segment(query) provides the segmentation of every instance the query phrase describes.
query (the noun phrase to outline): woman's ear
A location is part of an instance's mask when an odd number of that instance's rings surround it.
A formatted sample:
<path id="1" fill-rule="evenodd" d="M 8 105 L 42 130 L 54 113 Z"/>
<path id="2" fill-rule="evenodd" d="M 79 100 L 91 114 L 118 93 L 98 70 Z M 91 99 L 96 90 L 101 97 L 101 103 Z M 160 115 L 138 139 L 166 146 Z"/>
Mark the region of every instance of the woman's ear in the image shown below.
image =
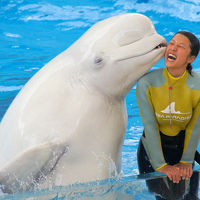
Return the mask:
<path id="1" fill-rule="evenodd" d="M 193 56 L 190 56 L 188 59 L 188 63 L 192 63 L 195 59 L 197 57 Z"/>

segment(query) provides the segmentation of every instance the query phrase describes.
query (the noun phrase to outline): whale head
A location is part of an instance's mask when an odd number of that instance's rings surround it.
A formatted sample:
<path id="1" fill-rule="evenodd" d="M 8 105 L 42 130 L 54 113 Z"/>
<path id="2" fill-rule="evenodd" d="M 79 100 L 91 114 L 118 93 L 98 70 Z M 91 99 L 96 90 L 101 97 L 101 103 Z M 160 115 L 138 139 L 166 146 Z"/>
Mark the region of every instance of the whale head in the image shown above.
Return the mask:
<path id="1" fill-rule="evenodd" d="M 144 74 L 157 62 L 163 57 L 166 45 L 166 40 L 157 33 L 151 20 L 147 17 L 141 14 L 131 13 L 130 13 L 112 17 L 99 22 L 93 26 L 72 46 L 73 56 L 76 55 L 74 62 L 79 63 L 77 66 L 82 66 L 79 70 L 85 80 L 89 85 L 106 94 L 106 95 L 123 96 L 127 94 L 138 79 Z"/>

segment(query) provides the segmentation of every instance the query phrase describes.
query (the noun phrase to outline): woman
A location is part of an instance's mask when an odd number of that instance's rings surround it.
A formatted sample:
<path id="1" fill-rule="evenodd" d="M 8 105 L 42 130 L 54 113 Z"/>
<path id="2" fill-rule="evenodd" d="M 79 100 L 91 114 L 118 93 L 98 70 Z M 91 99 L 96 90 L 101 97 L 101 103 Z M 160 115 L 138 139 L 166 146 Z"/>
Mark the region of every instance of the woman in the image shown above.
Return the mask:
<path id="1" fill-rule="evenodd" d="M 144 128 L 144 132 L 139 144 L 138 151 L 138 166 L 141 174 L 157 171 L 167 174 L 168 179 L 157 179 L 147 181 L 147 185 L 150 191 L 156 193 L 156 199 L 190 199 L 188 200 L 198 199 L 198 173 L 193 173 L 192 167 L 194 163 L 194 158 L 200 135 L 200 76 L 195 72 L 193 72 L 191 64 L 197 56 L 199 51 L 199 41 L 191 32 L 181 31 L 174 35 L 166 48 L 165 57 L 165 63 L 166 67 L 161 69 L 155 70 L 147 74 L 140 79 L 137 86 L 137 95 L 139 107 Z"/>

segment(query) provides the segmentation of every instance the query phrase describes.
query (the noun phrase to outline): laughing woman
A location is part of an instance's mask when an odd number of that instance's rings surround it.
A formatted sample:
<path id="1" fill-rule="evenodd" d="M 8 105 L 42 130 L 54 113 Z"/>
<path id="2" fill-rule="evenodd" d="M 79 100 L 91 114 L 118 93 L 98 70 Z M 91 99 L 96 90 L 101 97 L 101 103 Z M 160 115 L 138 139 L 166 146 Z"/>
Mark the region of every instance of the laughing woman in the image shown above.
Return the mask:
<path id="1" fill-rule="evenodd" d="M 166 48 L 165 57 L 165 63 L 166 67 L 148 73 L 139 80 L 137 88 L 137 95 L 139 107 L 144 128 L 144 132 L 139 144 L 138 151 L 138 166 L 141 174 L 157 171 L 164 173 L 169 177 L 166 179 L 157 179 L 147 181 L 147 185 L 150 191 L 156 194 L 156 199 L 190 199 L 188 200 L 198 199 L 198 184 L 199 174 L 193 171 L 194 159 L 200 135 L 200 76 L 195 72 L 193 72 L 191 64 L 197 56 L 199 51 L 199 40 L 191 32 L 181 31 L 174 35 Z"/>

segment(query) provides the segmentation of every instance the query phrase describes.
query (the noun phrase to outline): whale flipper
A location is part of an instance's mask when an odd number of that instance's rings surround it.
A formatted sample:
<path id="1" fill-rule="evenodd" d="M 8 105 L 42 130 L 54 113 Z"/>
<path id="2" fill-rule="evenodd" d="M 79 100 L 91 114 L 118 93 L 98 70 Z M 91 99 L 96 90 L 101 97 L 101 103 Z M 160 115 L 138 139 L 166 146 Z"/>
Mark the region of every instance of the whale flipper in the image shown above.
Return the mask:
<path id="1" fill-rule="evenodd" d="M 19 155 L 14 160 L 10 162 L 0 170 L 0 185 L 3 192 L 10 193 L 26 191 L 32 189 L 39 182 L 47 176 L 54 168 L 63 154 L 67 152 L 67 147 L 56 142 L 56 143 L 50 142 L 33 147 Z"/>

